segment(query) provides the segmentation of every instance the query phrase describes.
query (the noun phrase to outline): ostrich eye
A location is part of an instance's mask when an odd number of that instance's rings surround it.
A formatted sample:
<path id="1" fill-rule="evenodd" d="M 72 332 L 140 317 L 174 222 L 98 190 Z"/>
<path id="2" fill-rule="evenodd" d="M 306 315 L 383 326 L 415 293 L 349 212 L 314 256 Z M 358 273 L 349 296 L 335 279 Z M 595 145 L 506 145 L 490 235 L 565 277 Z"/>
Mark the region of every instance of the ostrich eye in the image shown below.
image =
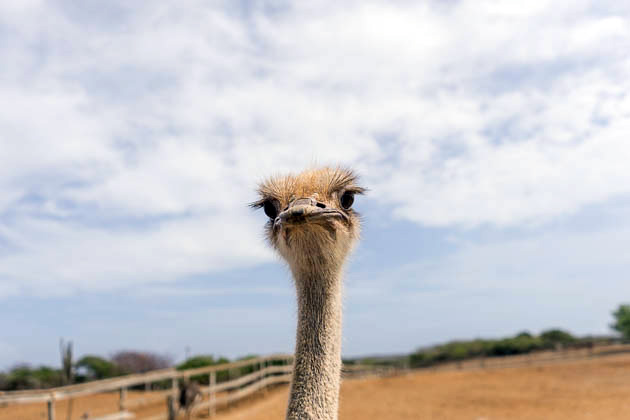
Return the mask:
<path id="1" fill-rule="evenodd" d="M 265 201 L 263 205 L 264 211 L 267 216 L 272 219 L 275 219 L 278 215 L 278 204 L 277 200 L 270 199 L 270 200 Z"/>
<path id="2" fill-rule="evenodd" d="M 354 201 L 354 193 L 350 192 L 351 191 L 345 191 L 340 198 L 340 203 L 343 208 L 347 210 L 351 207 Z"/>

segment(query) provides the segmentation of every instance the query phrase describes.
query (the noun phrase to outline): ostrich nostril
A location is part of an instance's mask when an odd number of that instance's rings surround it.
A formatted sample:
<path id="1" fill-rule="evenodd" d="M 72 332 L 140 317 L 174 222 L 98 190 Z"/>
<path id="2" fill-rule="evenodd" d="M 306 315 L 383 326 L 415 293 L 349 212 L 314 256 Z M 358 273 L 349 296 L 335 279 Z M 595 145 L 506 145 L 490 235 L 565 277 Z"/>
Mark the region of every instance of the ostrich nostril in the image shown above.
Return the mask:
<path id="1" fill-rule="evenodd" d="M 317 207 L 322 208 L 326 208 L 326 205 L 325 204 L 321 202 L 317 202 L 316 205 Z"/>

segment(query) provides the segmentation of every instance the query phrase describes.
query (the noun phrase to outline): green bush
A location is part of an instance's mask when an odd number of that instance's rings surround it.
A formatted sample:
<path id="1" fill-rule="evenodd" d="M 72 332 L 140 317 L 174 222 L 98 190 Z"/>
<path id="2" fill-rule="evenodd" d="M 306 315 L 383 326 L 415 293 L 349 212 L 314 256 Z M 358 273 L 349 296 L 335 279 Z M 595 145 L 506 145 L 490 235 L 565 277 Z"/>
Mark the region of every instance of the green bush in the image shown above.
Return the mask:
<path id="1" fill-rule="evenodd" d="M 238 369 L 239 376 L 240 376 L 252 373 L 260 368 L 256 365 L 247 365 Z M 258 357 L 258 355 L 247 355 L 237 359 L 236 361 L 249 360 L 254 359 Z"/>
<path id="2" fill-rule="evenodd" d="M 99 380 L 121 375 L 122 373 L 115 364 L 103 358 L 92 355 L 88 355 L 83 357 L 77 362 L 76 367 L 79 374 L 76 379 L 81 382 L 88 380 Z"/>
<path id="3" fill-rule="evenodd" d="M 433 365 L 437 363 L 457 361 L 478 357 L 485 357 L 514 355 L 527 353 L 545 348 L 545 341 L 540 337 L 536 337 L 526 332 L 521 332 L 514 337 L 494 340 L 487 340 L 477 339 L 469 341 L 454 341 L 424 349 L 421 349 L 410 355 L 409 362 L 412 367 L 424 367 Z"/>
<path id="4" fill-rule="evenodd" d="M 615 323 L 611 324 L 611 328 L 618 332 L 622 334 L 623 338 L 630 339 L 630 305 L 626 304 L 619 306 L 617 310 L 612 313 L 615 319 Z"/>
<path id="5" fill-rule="evenodd" d="M 415 367 L 425 367 L 430 365 L 430 361 L 428 360 L 429 358 L 427 353 L 420 351 L 417 352 L 412 354 L 411 354 L 409 358 L 410 362 L 410 366 Z"/>
<path id="6" fill-rule="evenodd" d="M 551 329 L 543 332 L 540 335 L 541 340 L 542 340 L 547 348 L 553 348 L 560 344 L 564 346 L 575 342 L 576 338 L 569 333 L 565 331 L 558 329 Z"/>
<path id="7" fill-rule="evenodd" d="M 52 387 L 59 386 L 63 384 L 63 375 L 61 370 L 52 368 L 47 366 L 41 366 L 38 368 L 33 370 L 32 373 L 33 377 L 40 383 L 42 387 L 47 388 Z"/>
<path id="8" fill-rule="evenodd" d="M 177 370 L 184 370 L 229 363 L 229 359 L 222 357 L 216 359 L 211 355 L 199 355 L 187 359 L 176 367 Z M 190 379 L 204 385 L 209 385 L 209 378 L 207 374 L 190 377 L 192 378 Z M 229 373 L 226 371 L 219 371 L 216 376 L 217 382 L 223 382 L 229 379 Z"/>
<path id="9" fill-rule="evenodd" d="M 60 370 L 44 366 L 32 369 L 29 365 L 23 364 L 14 367 L 6 374 L 1 375 L 0 382 L 0 389 L 7 390 L 21 390 L 41 388 L 48 388 L 61 385 L 62 381 L 62 375 Z"/>

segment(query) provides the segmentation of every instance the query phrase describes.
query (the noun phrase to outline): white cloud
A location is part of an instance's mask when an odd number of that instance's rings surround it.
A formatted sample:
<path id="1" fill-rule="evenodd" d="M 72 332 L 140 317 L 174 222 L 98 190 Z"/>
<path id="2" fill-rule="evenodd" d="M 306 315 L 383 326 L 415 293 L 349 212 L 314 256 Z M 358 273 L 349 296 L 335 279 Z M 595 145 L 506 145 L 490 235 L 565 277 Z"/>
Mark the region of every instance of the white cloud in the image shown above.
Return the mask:
<path id="1" fill-rule="evenodd" d="M 30 295 L 64 295 L 76 290 L 106 290 L 142 284 L 171 282 L 183 277 L 207 272 L 263 262 L 270 258 L 270 253 L 260 241 L 243 247 L 243 242 L 257 230 L 257 225 L 251 223 L 242 215 L 236 215 L 230 220 L 216 220 L 212 214 L 188 219 L 163 222 L 157 228 L 132 230 L 111 230 L 77 227 L 70 223 L 33 220 L 17 220 L 15 224 L 20 230 L 0 230 L 14 246 L 15 250 L 4 255 L 0 275 L 0 282 L 20 286 L 0 291 L 12 294 L 19 292 Z"/>
<path id="2" fill-rule="evenodd" d="M 6 65 L 0 71 L 0 232 L 13 246 L 11 253 L 0 254 L 2 283 L 19 281 L 23 289 L 45 294 L 61 289 L 118 287 L 131 282 L 170 281 L 195 272 L 218 270 L 268 260 L 257 222 L 243 210 L 257 180 L 270 173 L 298 169 L 313 162 L 354 164 L 364 175 L 373 199 L 394 206 L 394 215 L 426 225 L 512 225 L 549 220 L 630 191 L 630 147 L 624 137 L 630 127 L 630 60 L 627 55 L 630 9 L 611 2 L 427 2 L 422 4 L 373 2 L 255 5 L 245 12 L 228 3 L 162 2 L 158 7 L 114 2 L 91 12 L 72 2 L 32 2 L 16 7 L 2 4 L 0 57 Z M 140 230 L 136 221 L 150 219 Z"/>

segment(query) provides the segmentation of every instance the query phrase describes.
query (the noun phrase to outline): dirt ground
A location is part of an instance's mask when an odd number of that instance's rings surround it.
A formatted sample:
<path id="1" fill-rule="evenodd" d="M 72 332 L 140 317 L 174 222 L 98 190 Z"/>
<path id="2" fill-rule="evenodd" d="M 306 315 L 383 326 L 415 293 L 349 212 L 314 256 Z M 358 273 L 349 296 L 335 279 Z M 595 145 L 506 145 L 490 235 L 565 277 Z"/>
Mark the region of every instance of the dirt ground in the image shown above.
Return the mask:
<path id="1" fill-rule="evenodd" d="M 544 366 L 461 371 L 422 371 L 398 377 L 354 379 L 342 383 L 340 405 L 340 420 L 386 419 L 391 420 L 432 419 L 475 420 L 526 419 L 530 420 L 565 419 L 579 420 L 584 419 L 630 419 L 630 355 L 623 355 L 576 362 L 563 362 Z M 288 387 L 269 392 L 268 398 L 258 400 L 248 405 L 220 414 L 216 420 L 280 420 L 284 418 Z"/>
<path id="2" fill-rule="evenodd" d="M 426 419 L 482 420 L 517 419 L 598 419 L 630 419 L 630 353 L 577 361 L 565 361 L 539 366 L 461 370 L 418 371 L 401 376 L 381 378 L 373 377 L 345 380 L 341 387 L 340 420 L 386 419 L 391 420 Z M 217 415 L 216 420 L 280 420 L 284 418 L 289 387 L 283 386 L 267 392 L 265 396 L 255 397 Z M 76 399 L 74 403 L 72 420 L 87 412 L 92 417 L 115 411 L 118 401 L 118 393 L 105 393 Z M 33 405 L 0 407 L 0 420 L 38 420 L 47 418 L 45 404 Z M 165 411 L 165 403 L 136 411 L 138 419 Z M 58 402 L 56 420 L 66 420 L 67 402 Z M 129 399 L 143 395 L 130 392 Z"/>
<path id="3" fill-rule="evenodd" d="M 69 400 L 59 401 L 55 403 L 55 420 L 79 420 L 86 417 L 90 418 L 103 416 L 118 411 L 119 397 L 119 392 L 108 392 L 75 398 L 69 406 Z M 47 405 L 44 403 L 36 404 L 13 405 L 5 407 L 0 406 L 0 420 L 47 420 Z M 135 410 L 139 418 L 154 414 L 166 412 L 166 402 L 145 407 L 141 409 Z M 137 392 L 131 391 L 128 395 L 129 401 L 146 394 L 143 392 Z"/>

